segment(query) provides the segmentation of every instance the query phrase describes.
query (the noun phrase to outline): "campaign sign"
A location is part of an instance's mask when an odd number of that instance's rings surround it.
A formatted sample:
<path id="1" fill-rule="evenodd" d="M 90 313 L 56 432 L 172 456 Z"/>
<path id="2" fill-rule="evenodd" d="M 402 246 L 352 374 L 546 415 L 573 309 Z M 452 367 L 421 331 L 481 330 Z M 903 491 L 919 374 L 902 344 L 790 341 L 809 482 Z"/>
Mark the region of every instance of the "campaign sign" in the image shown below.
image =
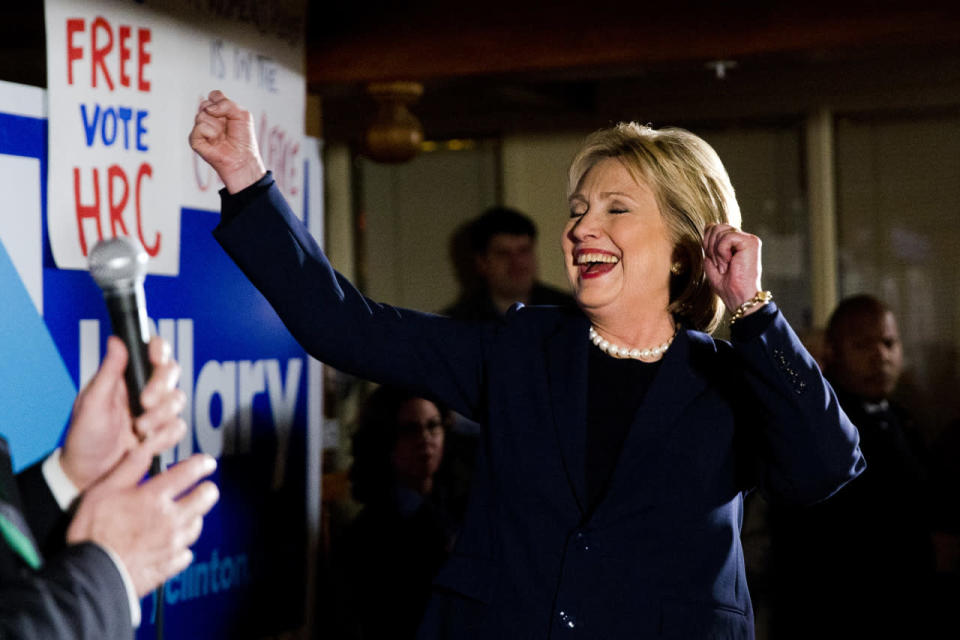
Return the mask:
<path id="1" fill-rule="evenodd" d="M 318 369 L 288 333 L 271 308 L 213 240 L 210 232 L 220 219 L 216 211 L 177 209 L 179 255 L 176 276 L 149 274 L 144 284 L 148 314 L 156 332 L 169 340 L 182 369 L 180 386 L 188 400 L 182 416 L 188 425 L 188 436 L 164 456 L 166 466 L 199 451 L 216 456 L 220 465 L 213 477 L 221 492 L 221 500 L 205 520 L 203 535 L 193 547 L 193 565 L 165 583 L 164 629 L 166 638 L 260 638 L 304 628 L 313 559 L 308 551 L 316 525 L 319 486 L 308 485 L 319 477 L 319 434 L 320 404 Z M 87 272 L 56 267 L 49 236 L 42 231 L 52 227 L 42 195 L 46 193 L 46 121 L 41 114 L 0 113 L 0 159 L 22 168 L 20 184 L 3 183 L 8 198 L 23 193 L 29 220 L 30 202 L 38 200 L 41 219 L 25 227 L 33 232 L 9 231 L 19 225 L 0 225 L 0 281 L 10 294 L 0 336 L 4 359 L 16 354 L 16 367 L 0 367 L 0 389 L 15 388 L 20 395 L 45 401 L 24 406 L 14 426 L 4 417 L 0 431 L 11 441 L 17 468 L 22 468 L 57 444 L 68 421 L 72 397 L 98 366 L 111 328 L 101 292 Z M 143 599 L 143 621 L 136 637 L 143 639 L 156 637 L 154 597 Z M 42 250 L 11 259 L 10 245 L 35 240 Z M 4 96 L 41 90 L 0 83 L 0 112 L 4 106 Z M 33 301 L 30 282 L 39 282 L 40 300 Z M 306 199 L 310 191 L 305 181 L 300 187 Z M 317 173 L 303 166 L 302 176 Z M 322 202 L 315 194 L 310 209 Z"/>
<path id="2" fill-rule="evenodd" d="M 272 0 L 249 4 L 256 11 L 245 11 L 241 3 L 200 3 L 190 0 L 166 0 L 152 4 L 165 6 L 167 12 L 182 17 L 177 26 L 177 48 L 169 53 L 171 60 L 181 71 L 179 82 L 185 94 L 182 117 L 188 125 L 192 124 L 198 103 L 213 89 L 218 89 L 249 111 L 255 123 L 258 146 L 266 164 L 273 172 L 276 183 L 297 216 L 303 216 L 302 169 L 306 150 L 303 145 L 306 91 L 304 27 L 306 12 L 304 0 Z M 217 191 L 222 185 L 215 173 L 194 154 L 180 165 L 184 206 L 205 209 L 218 207 Z"/>
<path id="3" fill-rule="evenodd" d="M 188 149 L 185 140 L 200 102 L 214 89 L 219 89 L 250 111 L 255 120 L 260 150 L 294 211 L 302 217 L 302 147 L 305 100 L 304 61 L 305 0 L 266 0 L 256 3 L 199 3 L 192 0 L 45 0 L 51 145 L 48 230 L 53 259 L 59 268 L 85 269 L 90 248 L 100 239 L 124 235 L 136 238 L 150 255 L 149 273 L 176 275 L 179 263 L 179 207 L 217 209 L 220 183 L 215 173 Z"/>
<path id="4" fill-rule="evenodd" d="M 181 200 L 178 186 L 183 153 L 168 152 L 175 138 L 182 146 L 183 129 L 178 119 L 168 114 L 170 100 L 182 101 L 174 68 L 164 62 L 165 52 L 176 49 L 175 32 L 163 17 L 145 13 L 133 3 L 108 3 L 109 13 L 96 3 L 46 2 L 45 10 L 48 38 L 48 74 L 50 90 L 50 135 L 57 153 L 51 154 L 49 205 L 50 244 L 56 264 L 62 268 L 84 269 L 90 248 L 100 239 L 126 235 L 136 238 L 151 257 L 151 273 L 175 274 L 178 264 L 179 208 Z"/>

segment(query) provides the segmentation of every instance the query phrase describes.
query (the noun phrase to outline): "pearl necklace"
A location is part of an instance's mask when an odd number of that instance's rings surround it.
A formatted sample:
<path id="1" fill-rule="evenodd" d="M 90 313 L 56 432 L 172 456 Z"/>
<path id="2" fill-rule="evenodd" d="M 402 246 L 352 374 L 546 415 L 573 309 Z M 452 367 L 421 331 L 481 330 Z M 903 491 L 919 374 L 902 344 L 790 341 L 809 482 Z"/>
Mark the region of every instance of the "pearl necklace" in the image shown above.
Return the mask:
<path id="1" fill-rule="evenodd" d="M 640 360 L 655 359 L 659 358 L 671 345 L 677 332 L 675 331 L 673 335 L 666 341 L 659 346 L 649 349 L 628 349 L 611 343 L 600 335 L 591 324 L 589 331 L 589 337 L 592 343 L 605 353 L 613 357 L 623 359 L 627 358 Z"/>

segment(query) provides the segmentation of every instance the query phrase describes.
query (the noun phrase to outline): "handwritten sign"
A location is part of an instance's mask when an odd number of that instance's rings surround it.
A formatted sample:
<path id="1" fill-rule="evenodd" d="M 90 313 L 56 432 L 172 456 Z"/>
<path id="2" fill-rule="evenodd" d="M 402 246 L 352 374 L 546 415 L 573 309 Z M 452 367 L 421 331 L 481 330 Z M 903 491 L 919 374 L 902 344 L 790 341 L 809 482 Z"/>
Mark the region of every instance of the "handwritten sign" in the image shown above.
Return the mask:
<path id="1" fill-rule="evenodd" d="M 217 88 L 249 110 L 255 119 L 259 147 L 266 166 L 272 171 L 279 187 L 298 216 L 302 217 L 302 177 L 305 95 L 303 72 L 303 41 L 279 37 L 273 25 L 256 22 L 227 21 L 215 36 L 198 32 L 195 37 L 200 46 L 193 51 L 193 65 L 199 70 L 184 81 L 193 91 L 192 110 L 189 114 L 189 124 L 193 121 L 196 106 L 212 89 Z M 218 190 L 223 186 L 210 167 L 194 154 L 183 174 L 185 188 L 184 205 L 207 209 L 219 208 Z"/>
<path id="2" fill-rule="evenodd" d="M 48 230 L 55 262 L 62 268 L 85 269 L 90 248 L 102 238 L 124 235 L 138 239 L 149 255 L 152 273 L 177 274 L 179 262 L 179 162 L 184 153 L 172 152 L 171 143 L 178 132 L 179 118 L 170 116 L 171 101 L 180 100 L 173 70 L 166 61 L 168 51 L 175 47 L 170 20 L 142 10 L 132 3 L 87 3 L 47 2 L 46 11 L 48 42 L 49 122 L 50 157 L 48 203 Z"/>
<path id="3" fill-rule="evenodd" d="M 222 185 L 212 170 L 190 151 L 186 141 L 199 101 L 217 87 L 255 114 L 262 156 L 299 216 L 303 214 L 300 194 L 305 93 L 302 32 L 292 29 L 293 19 L 275 25 L 277 18 L 290 15 L 279 11 L 236 13 L 225 5 L 178 1 L 91 0 L 81 3 L 64 0 L 47 0 L 45 7 L 48 46 L 49 132 L 48 231 L 55 264 L 62 269 L 86 269 L 89 250 L 98 240 L 125 234 L 139 240 L 150 257 L 149 272 L 175 276 L 179 271 L 180 207 L 219 210 L 218 190 Z"/>

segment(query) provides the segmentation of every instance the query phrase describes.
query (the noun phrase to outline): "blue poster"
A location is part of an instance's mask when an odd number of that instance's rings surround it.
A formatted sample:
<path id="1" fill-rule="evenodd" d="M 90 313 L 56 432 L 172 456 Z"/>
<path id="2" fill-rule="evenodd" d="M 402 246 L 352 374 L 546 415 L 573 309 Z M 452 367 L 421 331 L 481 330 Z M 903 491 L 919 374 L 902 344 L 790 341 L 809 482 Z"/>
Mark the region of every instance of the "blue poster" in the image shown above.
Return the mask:
<path id="1" fill-rule="evenodd" d="M 217 457 L 220 466 L 213 477 L 221 492 L 221 500 L 205 520 L 203 535 L 193 548 L 194 564 L 165 583 L 164 629 L 166 638 L 259 638 L 304 628 L 313 559 L 308 557 L 313 513 L 308 501 L 319 500 L 319 487 L 308 487 L 308 472 L 320 460 L 308 460 L 309 439 L 320 434 L 307 426 L 320 415 L 309 386 L 319 384 L 314 366 L 265 301 L 219 247 L 210 233 L 220 217 L 216 212 L 181 209 L 179 275 L 148 275 L 144 285 L 149 316 L 156 332 L 168 340 L 182 368 L 181 387 L 188 399 L 183 415 L 189 435 L 163 458 L 167 466 L 198 451 Z M 46 121 L 42 116 L 5 113 L 0 98 L 0 157 L 39 161 L 39 184 L 17 185 L 40 195 L 39 257 L 10 259 L 8 245 L 20 242 L 19 232 L 0 224 L 0 280 L 7 305 L 0 323 L 0 346 L 4 355 L 0 371 L 3 406 L 17 407 L 17 425 L 8 423 L 8 412 L 0 429 L 11 442 L 17 469 L 43 456 L 62 438 L 74 394 L 97 368 L 111 327 L 101 293 L 87 271 L 57 269 L 46 236 Z M 142 601 L 143 619 L 137 638 L 154 638 L 156 609 L 153 595 Z M 31 299 L 27 284 L 35 270 L 43 289 L 39 300 Z M 3 83 L 0 92 L 16 92 L 18 87 Z M 30 389 L 44 402 L 30 403 Z"/>

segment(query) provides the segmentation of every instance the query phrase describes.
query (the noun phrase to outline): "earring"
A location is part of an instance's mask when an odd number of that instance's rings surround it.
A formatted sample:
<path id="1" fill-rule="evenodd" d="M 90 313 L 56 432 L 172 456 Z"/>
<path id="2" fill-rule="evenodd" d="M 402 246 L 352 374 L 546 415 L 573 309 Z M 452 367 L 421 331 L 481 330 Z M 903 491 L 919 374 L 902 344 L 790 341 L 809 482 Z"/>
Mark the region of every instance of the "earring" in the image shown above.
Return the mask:
<path id="1" fill-rule="evenodd" d="M 683 271 L 683 266 L 680 261 L 676 261 L 672 263 L 670 270 L 672 274 L 676 275 L 680 275 Z"/>

